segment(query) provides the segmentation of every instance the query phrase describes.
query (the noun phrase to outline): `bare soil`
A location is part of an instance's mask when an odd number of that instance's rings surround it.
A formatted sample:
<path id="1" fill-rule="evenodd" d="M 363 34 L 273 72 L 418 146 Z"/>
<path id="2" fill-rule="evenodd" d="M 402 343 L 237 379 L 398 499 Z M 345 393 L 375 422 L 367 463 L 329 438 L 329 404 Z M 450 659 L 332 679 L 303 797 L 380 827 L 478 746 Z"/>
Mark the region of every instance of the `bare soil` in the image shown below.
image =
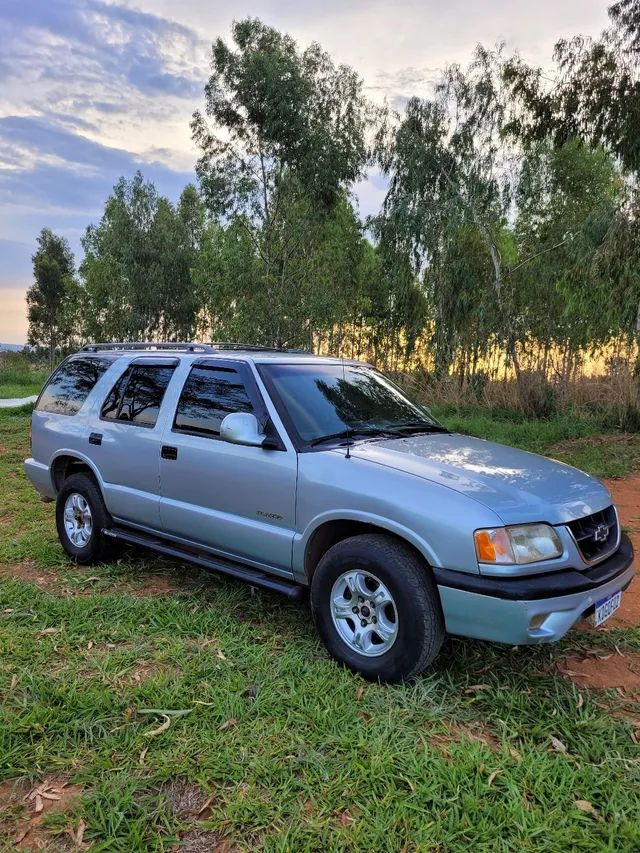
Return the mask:
<path id="1" fill-rule="evenodd" d="M 34 585 L 43 590 L 51 590 L 60 588 L 60 579 L 58 573 L 52 570 L 36 568 L 35 564 L 30 561 L 22 561 L 22 562 L 10 564 L 0 564 L 0 576 L 9 579 L 17 579 Z"/>
<path id="2" fill-rule="evenodd" d="M 467 738 L 485 746 L 494 751 L 499 749 L 500 744 L 483 723 L 474 723 L 469 726 L 465 726 L 454 723 L 446 723 L 446 732 L 436 732 L 428 733 L 428 740 L 431 745 L 440 750 L 444 755 L 449 756 L 449 747 L 462 741 Z"/>
<path id="3" fill-rule="evenodd" d="M 574 656 L 566 658 L 557 665 L 558 671 L 563 675 L 571 679 L 578 687 L 596 689 L 616 689 L 624 695 L 633 698 L 640 698 L 640 653 L 628 652 L 623 654 L 603 649 L 598 653 L 581 656 Z"/>
<path id="4" fill-rule="evenodd" d="M 70 818 L 68 836 L 52 835 L 50 830 L 43 825 L 44 816 L 54 812 L 70 812 L 76 804 L 83 786 L 70 784 L 61 776 L 53 775 L 38 783 L 29 784 L 25 779 L 10 780 L 0 784 L 0 842 L 4 837 L 11 843 L 11 849 L 29 851 L 60 851 L 84 849 L 84 845 L 76 833 Z"/>
<path id="5" fill-rule="evenodd" d="M 629 534 L 633 544 L 636 557 L 636 565 L 640 554 L 640 472 L 621 479 L 607 480 L 605 484 L 611 493 L 618 510 L 621 525 Z M 623 594 L 621 607 L 602 628 L 635 626 L 640 625 L 640 582 L 637 577 Z"/>

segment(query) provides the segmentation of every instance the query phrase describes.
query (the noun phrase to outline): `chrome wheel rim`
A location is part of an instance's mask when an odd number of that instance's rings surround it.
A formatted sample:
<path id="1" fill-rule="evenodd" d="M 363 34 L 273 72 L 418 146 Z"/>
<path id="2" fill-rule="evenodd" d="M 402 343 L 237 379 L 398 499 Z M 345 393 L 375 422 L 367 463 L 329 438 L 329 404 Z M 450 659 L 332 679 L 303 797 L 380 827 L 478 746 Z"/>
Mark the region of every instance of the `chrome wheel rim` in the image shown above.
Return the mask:
<path id="1" fill-rule="evenodd" d="M 67 498 L 65 502 L 63 517 L 65 531 L 68 538 L 73 545 L 79 548 L 85 547 L 91 538 L 93 526 L 92 516 L 90 507 L 84 496 L 78 493 L 71 493 Z"/>
<path id="2" fill-rule="evenodd" d="M 342 573 L 332 586 L 330 604 L 333 623 L 342 640 L 352 649 L 363 656 L 370 657 L 380 656 L 390 650 L 397 638 L 398 626 L 398 616 L 395 602 L 387 586 L 378 578 L 370 572 L 361 570 L 353 570 Z"/>

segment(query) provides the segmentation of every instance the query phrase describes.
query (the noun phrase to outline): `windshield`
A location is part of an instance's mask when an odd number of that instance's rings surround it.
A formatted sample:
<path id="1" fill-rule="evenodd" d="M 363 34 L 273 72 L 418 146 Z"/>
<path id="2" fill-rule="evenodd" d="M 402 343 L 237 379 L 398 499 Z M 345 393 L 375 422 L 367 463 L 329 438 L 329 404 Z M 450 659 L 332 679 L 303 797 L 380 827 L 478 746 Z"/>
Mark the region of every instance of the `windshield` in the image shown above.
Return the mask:
<path id="1" fill-rule="evenodd" d="M 260 368 L 274 395 L 280 402 L 300 439 L 307 444 L 316 444 L 325 441 L 364 437 L 392 435 L 402 436 L 419 432 L 445 431 L 424 407 L 411 401 L 391 382 L 375 370 L 364 366 L 349 364 L 262 364 Z"/>

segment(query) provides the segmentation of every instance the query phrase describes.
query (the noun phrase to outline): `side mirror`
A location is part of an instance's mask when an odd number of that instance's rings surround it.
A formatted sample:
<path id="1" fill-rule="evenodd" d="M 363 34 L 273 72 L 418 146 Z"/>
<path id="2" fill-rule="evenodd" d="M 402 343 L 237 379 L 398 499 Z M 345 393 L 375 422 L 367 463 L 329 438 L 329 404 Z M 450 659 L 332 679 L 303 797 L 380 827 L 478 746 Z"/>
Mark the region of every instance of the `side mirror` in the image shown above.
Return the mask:
<path id="1" fill-rule="evenodd" d="M 258 447 L 262 447 L 266 437 L 259 429 L 259 425 L 255 416 L 250 413 L 242 413 L 238 412 L 229 414 L 222 420 L 220 427 L 220 437 L 228 442 L 240 445 Z"/>

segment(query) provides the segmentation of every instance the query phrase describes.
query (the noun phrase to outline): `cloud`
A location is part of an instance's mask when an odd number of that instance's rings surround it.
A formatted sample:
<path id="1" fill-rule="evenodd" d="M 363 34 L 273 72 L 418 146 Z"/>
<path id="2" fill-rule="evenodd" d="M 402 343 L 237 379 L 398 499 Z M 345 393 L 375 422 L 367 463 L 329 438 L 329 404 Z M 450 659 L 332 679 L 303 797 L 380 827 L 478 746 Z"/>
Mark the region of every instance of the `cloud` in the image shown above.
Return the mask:
<path id="1" fill-rule="evenodd" d="M 3 315 L 10 299 L 14 310 L 31 278 L 31 257 L 38 232 L 44 225 L 68 238 L 78 261 L 82 260 L 81 238 L 88 223 L 97 221 L 114 184 L 122 176 L 130 177 L 139 169 L 163 194 L 175 201 L 186 183 L 195 179 L 192 169 L 195 159 L 190 140 L 188 123 L 207 76 L 209 46 L 190 28 L 153 14 L 95 0 L 4 0 L 0 5 L 0 239 L 0 286 Z M 17 334 L 23 340 L 22 324 Z"/>
<path id="2" fill-rule="evenodd" d="M 192 29 L 156 15 L 94 0 L 56 0 L 50 3 L 39 0 L 4 0 L 0 25 L 0 36 L 3 44 L 2 67 L 8 77 L 20 75 L 28 58 L 32 61 L 31 74 L 50 81 L 67 81 L 73 72 L 76 84 L 84 80 L 112 78 L 128 83 L 142 92 L 176 94 L 180 97 L 192 97 L 202 89 L 205 66 L 199 61 L 205 56 L 208 46 Z"/>
<path id="3" fill-rule="evenodd" d="M 194 179 L 194 173 L 175 171 L 158 162 L 144 161 L 127 151 L 107 146 L 39 118 L 10 116 L 0 119 L 0 151 L 24 150 L 29 160 L 25 167 L 0 170 L 0 196 L 5 203 L 38 208 L 94 211 L 100 208 L 115 182 L 121 175 L 130 176 L 138 169 L 157 185 L 160 192 L 176 199 L 185 184 Z"/>

